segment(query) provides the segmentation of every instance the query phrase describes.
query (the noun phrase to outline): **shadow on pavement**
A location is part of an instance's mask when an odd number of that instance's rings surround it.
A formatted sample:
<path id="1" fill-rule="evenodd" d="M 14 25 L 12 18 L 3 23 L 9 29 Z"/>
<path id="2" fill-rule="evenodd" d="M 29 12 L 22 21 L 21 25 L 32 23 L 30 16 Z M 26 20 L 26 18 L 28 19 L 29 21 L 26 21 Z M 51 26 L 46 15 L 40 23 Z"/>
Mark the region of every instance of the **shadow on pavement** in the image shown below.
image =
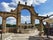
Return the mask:
<path id="1" fill-rule="evenodd" d="M 42 38 L 41 37 L 37 37 L 31 36 L 30 35 L 29 40 L 42 40 Z"/>
<path id="2" fill-rule="evenodd" d="M 37 37 L 31 36 L 30 35 L 29 40 L 53 40 L 52 38 L 41 37 Z"/>

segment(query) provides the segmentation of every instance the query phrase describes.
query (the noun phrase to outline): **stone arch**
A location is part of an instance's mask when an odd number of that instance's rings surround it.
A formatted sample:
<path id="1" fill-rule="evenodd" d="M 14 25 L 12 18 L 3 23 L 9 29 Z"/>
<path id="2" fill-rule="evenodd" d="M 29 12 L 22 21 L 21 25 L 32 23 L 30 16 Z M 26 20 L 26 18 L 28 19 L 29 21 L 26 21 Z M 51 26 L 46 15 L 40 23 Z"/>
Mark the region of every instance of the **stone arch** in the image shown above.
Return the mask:
<path id="1" fill-rule="evenodd" d="M 13 33 L 17 32 L 16 25 L 16 18 L 11 16 L 12 17 L 7 17 L 6 20 L 6 32 L 11 32 L 9 33 L 13 32 Z"/>
<path id="2" fill-rule="evenodd" d="M 53 14 L 49 16 L 49 17 L 53 16 Z"/>
<path id="3" fill-rule="evenodd" d="M 28 8 L 21 8 L 20 11 L 25 9 L 29 11 L 31 15 L 31 10 Z"/>
<path id="4" fill-rule="evenodd" d="M 16 19 L 16 16 L 6 16 L 6 19 L 10 17 L 12 17 Z"/>
<path id="5" fill-rule="evenodd" d="M 35 22 L 35 16 L 37 16 L 37 15 L 32 6 L 22 5 L 23 4 L 18 4 L 17 10 L 18 12 L 17 11 L 18 17 L 18 21 L 19 25 L 18 23 L 19 26 L 21 22 L 19 21 L 21 21 L 20 17 L 21 19 L 20 14 L 21 16 L 20 11 L 24 9 L 30 10 L 29 11 L 31 15 L 31 24 L 34 24 Z"/>
<path id="6" fill-rule="evenodd" d="M 0 16 L 1 14 L 3 21 L 2 19 L 2 24 L 3 28 L 2 28 L 4 33 L 5 31 L 6 33 L 6 18 L 12 16 L 16 18 L 16 25 L 18 30 L 18 26 L 21 25 L 20 22 L 21 17 L 19 16 L 21 16 L 20 13 L 21 15 L 20 11 L 24 9 L 26 9 L 30 11 L 31 17 L 31 25 L 32 27 L 35 22 L 35 18 L 39 16 L 38 15 L 34 10 L 34 7 L 32 6 L 27 6 L 27 3 L 24 4 L 26 5 L 20 4 L 18 4 L 18 6 L 14 11 L 10 10 L 13 12 L 0 12 Z"/>

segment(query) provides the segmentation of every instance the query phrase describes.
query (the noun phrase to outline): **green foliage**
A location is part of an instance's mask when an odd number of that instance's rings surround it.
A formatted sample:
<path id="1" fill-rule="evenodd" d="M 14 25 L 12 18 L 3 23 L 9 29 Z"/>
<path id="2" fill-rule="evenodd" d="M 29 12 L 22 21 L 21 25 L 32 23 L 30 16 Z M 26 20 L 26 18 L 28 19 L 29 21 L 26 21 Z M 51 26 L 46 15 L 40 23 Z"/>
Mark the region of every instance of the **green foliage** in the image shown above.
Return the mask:
<path id="1" fill-rule="evenodd" d="M 35 24 L 35 27 L 38 28 L 40 24 Z"/>
<path id="2" fill-rule="evenodd" d="M 6 27 L 16 27 L 15 23 L 14 25 L 8 24 L 7 24 L 6 23 Z M 2 29 L 2 25 L 0 23 L 0 29 Z"/>
<path id="3" fill-rule="evenodd" d="M 14 25 L 8 24 L 7 24 L 6 23 L 6 27 L 16 27 L 15 23 Z"/>

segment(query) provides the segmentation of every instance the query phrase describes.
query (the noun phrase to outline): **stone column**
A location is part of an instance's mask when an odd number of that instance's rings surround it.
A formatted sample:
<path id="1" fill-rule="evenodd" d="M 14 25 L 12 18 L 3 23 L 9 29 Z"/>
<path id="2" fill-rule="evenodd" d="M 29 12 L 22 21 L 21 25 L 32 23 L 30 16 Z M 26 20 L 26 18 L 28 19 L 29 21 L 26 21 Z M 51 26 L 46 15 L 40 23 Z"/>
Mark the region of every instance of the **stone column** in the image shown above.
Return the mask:
<path id="1" fill-rule="evenodd" d="M 34 20 L 35 21 L 32 15 L 31 20 L 31 24 L 34 24 Z"/>
<path id="2" fill-rule="evenodd" d="M 31 15 L 31 23 L 33 27 L 35 24 L 35 20 L 34 16 Z"/>
<path id="3" fill-rule="evenodd" d="M 16 27 L 18 27 L 18 19 L 16 17 Z"/>
<path id="4" fill-rule="evenodd" d="M 4 34 L 6 31 L 6 20 L 4 16 L 2 19 L 2 30 Z"/>
<path id="5" fill-rule="evenodd" d="M 20 13 L 18 11 L 16 21 L 17 33 L 19 31 L 18 28 L 20 28 L 21 18 Z"/>
<path id="6" fill-rule="evenodd" d="M 18 25 L 20 25 L 21 21 L 21 13 L 18 13 Z"/>
<path id="7" fill-rule="evenodd" d="M 43 33 L 43 22 L 44 21 L 40 20 L 40 28 L 39 26 L 40 33 L 40 37 Z"/>
<path id="8" fill-rule="evenodd" d="M 17 24 L 17 19 L 16 21 L 16 25 L 15 30 L 17 34 L 18 25 Z"/>

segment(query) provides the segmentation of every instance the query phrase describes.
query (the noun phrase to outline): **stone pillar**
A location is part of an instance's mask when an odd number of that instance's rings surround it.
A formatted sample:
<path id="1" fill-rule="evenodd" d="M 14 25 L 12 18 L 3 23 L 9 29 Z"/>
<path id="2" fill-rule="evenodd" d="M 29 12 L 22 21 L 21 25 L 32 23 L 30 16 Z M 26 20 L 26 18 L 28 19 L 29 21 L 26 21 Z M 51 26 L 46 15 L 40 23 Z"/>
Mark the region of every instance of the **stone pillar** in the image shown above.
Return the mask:
<path id="1" fill-rule="evenodd" d="M 35 20 L 34 16 L 31 15 L 31 23 L 33 27 L 35 24 Z"/>
<path id="2" fill-rule="evenodd" d="M 17 32 L 19 32 L 18 28 L 20 28 L 21 18 L 20 14 L 21 13 L 17 12 L 16 24 Z"/>
<path id="3" fill-rule="evenodd" d="M 3 16 L 2 21 L 2 30 L 4 34 L 6 31 L 6 20 Z"/>
<path id="4" fill-rule="evenodd" d="M 31 24 L 35 24 L 35 19 L 32 15 L 31 18 Z"/>
<path id="5" fill-rule="evenodd" d="M 16 27 L 18 27 L 18 18 L 16 18 Z"/>
<path id="6" fill-rule="evenodd" d="M 18 25 L 22 24 L 21 23 L 21 13 L 18 13 Z"/>
<path id="7" fill-rule="evenodd" d="M 16 29 L 18 33 L 19 31 L 18 20 L 18 16 L 16 19 Z"/>
<path id="8" fill-rule="evenodd" d="M 40 32 L 40 36 L 42 36 L 43 32 L 43 22 L 44 21 L 40 20 L 40 27 L 39 28 Z"/>

